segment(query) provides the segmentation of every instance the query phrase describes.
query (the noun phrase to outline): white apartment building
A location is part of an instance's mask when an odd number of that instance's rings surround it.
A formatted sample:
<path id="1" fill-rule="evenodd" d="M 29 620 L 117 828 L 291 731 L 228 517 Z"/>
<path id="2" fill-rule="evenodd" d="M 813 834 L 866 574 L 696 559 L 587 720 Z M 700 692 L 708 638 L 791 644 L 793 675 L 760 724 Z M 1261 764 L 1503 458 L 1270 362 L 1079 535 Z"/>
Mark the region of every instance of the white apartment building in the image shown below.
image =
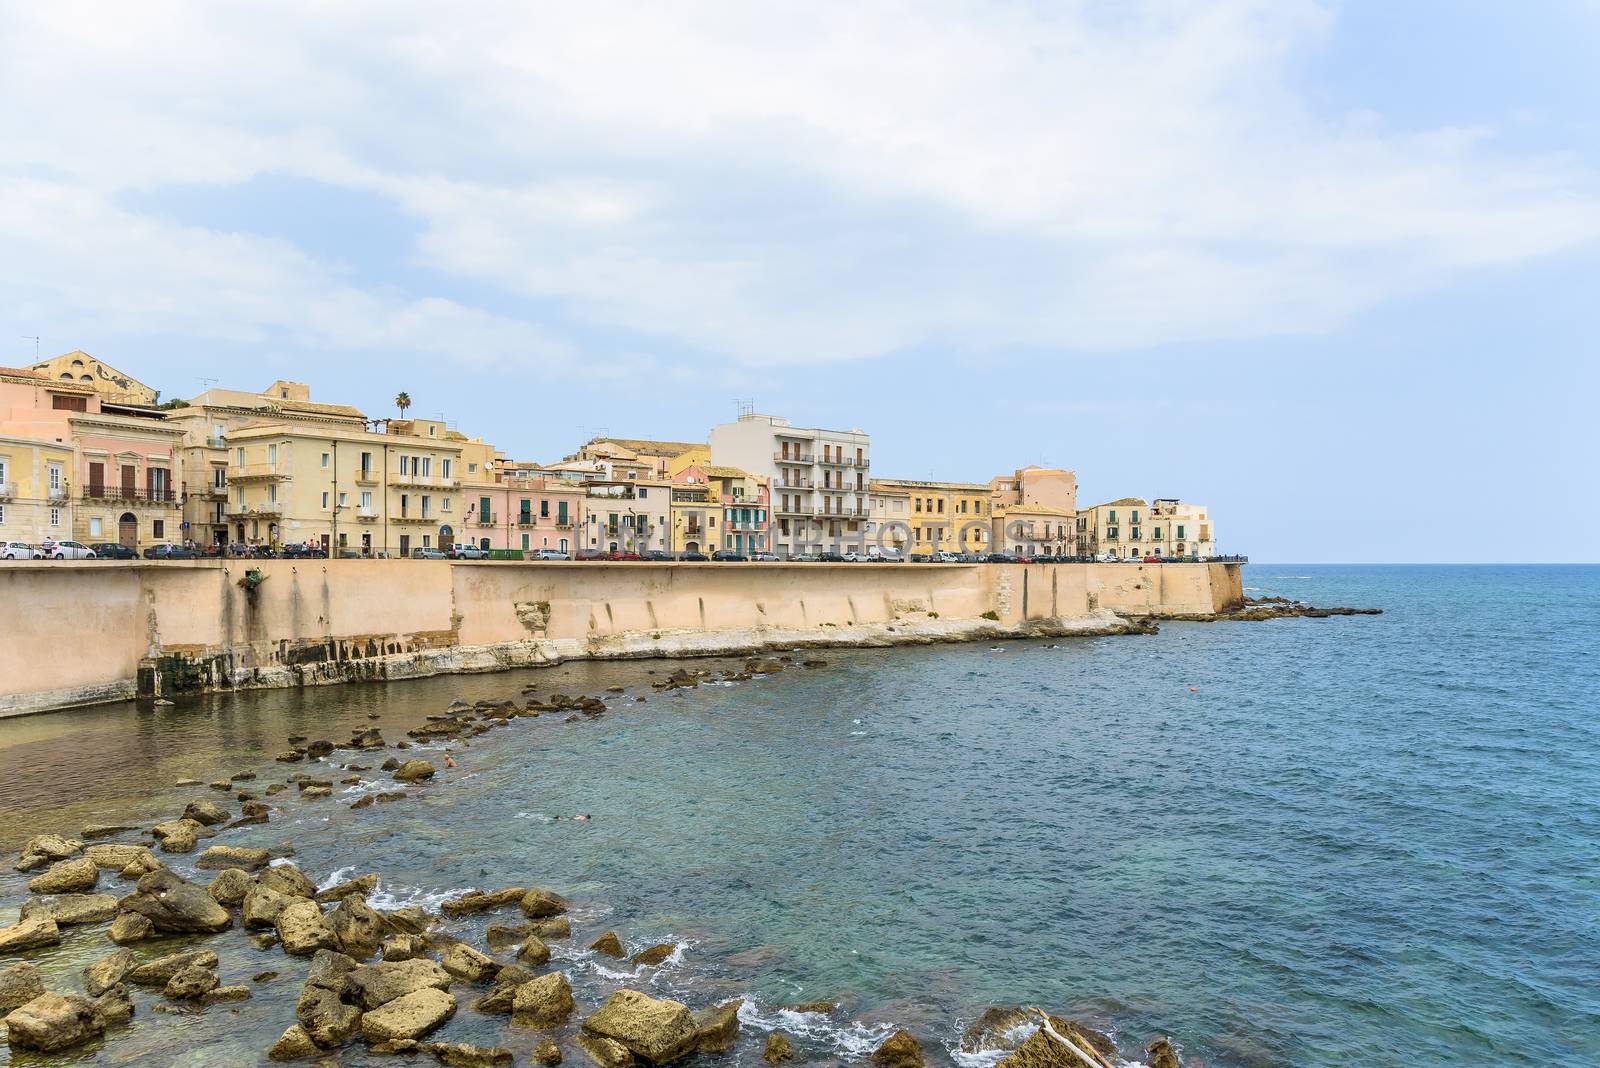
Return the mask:
<path id="1" fill-rule="evenodd" d="M 865 431 L 793 427 L 785 418 L 752 413 L 711 429 L 711 464 L 743 469 L 769 481 L 772 519 L 771 542 L 774 552 L 785 558 L 802 552 L 861 543 L 870 516 L 868 495 L 871 439 Z"/>

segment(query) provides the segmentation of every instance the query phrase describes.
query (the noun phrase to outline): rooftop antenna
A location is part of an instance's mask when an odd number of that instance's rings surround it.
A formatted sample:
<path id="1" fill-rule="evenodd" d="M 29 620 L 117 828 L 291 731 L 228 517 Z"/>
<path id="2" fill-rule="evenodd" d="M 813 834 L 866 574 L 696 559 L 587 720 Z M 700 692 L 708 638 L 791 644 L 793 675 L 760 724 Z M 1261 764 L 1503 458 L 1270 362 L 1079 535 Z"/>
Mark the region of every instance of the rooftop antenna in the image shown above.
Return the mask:
<path id="1" fill-rule="evenodd" d="M 202 392 L 208 391 L 210 387 L 218 383 L 219 379 L 214 377 L 201 377 L 197 376 L 197 380 L 201 382 L 202 386 Z"/>
<path id="2" fill-rule="evenodd" d="M 736 399 L 736 410 L 738 419 L 743 420 L 754 415 L 754 399 Z"/>
<path id="3" fill-rule="evenodd" d="M 20 339 L 29 340 L 33 340 L 35 343 L 35 362 L 38 362 L 39 356 L 40 336 L 24 335 Z"/>

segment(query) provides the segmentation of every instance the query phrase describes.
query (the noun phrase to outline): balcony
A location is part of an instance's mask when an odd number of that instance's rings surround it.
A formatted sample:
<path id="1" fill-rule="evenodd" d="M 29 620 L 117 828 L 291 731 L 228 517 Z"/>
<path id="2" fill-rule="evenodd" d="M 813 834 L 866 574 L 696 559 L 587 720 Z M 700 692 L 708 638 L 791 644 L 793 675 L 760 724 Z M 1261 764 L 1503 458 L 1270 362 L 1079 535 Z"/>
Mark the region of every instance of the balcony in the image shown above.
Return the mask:
<path id="1" fill-rule="evenodd" d="M 377 485 L 379 480 L 377 475 L 371 468 L 360 468 L 356 474 L 354 480 L 357 485 Z"/>
<path id="2" fill-rule="evenodd" d="M 202 499 L 215 500 L 225 500 L 227 496 L 227 489 L 225 485 L 220 485 L 210 484 L 200 488 L 198 494 Z"/>
<path id="3" fill-rule="evenodd" d="M 571 530 L 573 527 L 573 523 L 569 521 L 557 521 L 554 527 L 558 530 Z"/>
<path id="4" fill-rule="evenodd" d="M 227 480 L 231 482 L 280 481 L 288 478 L 288 471 L 280 470 L 276 464 L 251 464 L 249 465 L 230 465 L 227 472 Z"/>
<path id="5" fill-rule="evenodd" d="M 241 505 L 237 503 L 228 505 L 227 514 L 230 519 L 258 518 L 277 519 L 282 515 L 281 505 L 276 503 L 254 504 Z"/>
<path id="6" fill-rule="evenodd" d="M 169 505 L 176 502 L 175 492 L 169 488 L 154 488 L 140 489 L 129 487 L 97 486 L 90 485 L 81 495 L 84 500 L 95 500 L 125 502 L 135 504 Z"/>
<path id="7" fill-rule="evenodd" d="M 426 524 L 430 525 L 436 522 L 436 517 L 429 515 L 421 515 L 413 513 L 403 513 L 397 516 L 391 516 L 390 521 L 394 523 L 411 525 Z"/>
<path id="8" fill-rule="evenodd" d="M 0 500 L 10 500 L 15 494 L 15 485 L 8 481 L 0 481 Z"/>
<path id="9" fill-rule="evenodd" d="M 61 502 L 67 500 L 70 495 L 68 485 L 61 484 L 47 489 L 47 497 L 50 502 Z"/>
<path id="10" fill-rule="evenodd" d="M 481 527 L 492 527 L 496 525 L 497 521 L 497 516 L 494 512 L 487 515 L 477 515 L 470 521 L 470 525 Z"/>
<path id="11" fill-rule="evenodd" d="M 213 436 L 208 436 L 205 440 L 206 447 L 214 449 L 219 449 L 226 448 L 226 442 L 223 437 Z"/>
<path id="12" fill-rule="evenodd" d="M 810 455 L 801 456 L 799 455 L 790 455 L 779 452 L 774 454 L 774 461 L 781 464 L 809 465 L 815 462 L 814 457 Z"/>
<path id="13" fill-rule="evenodd" d="M 391 486 L 429 489 L 452 490 L 459 488 L 459 480 L 426 474 L 391 474 L 388 481 Z"/>
<path id="14" fill-rule="evenodd" d="M 517 524 L 518 528 L 531 528 L 536 526 L 536 520 L 532 513 L 523 513 L 518 515 Z"/>
<path id="15" fill-rule="evenodd" d="M 377 521 L 378 515 L 375 510 L 368 508 L 358 509 L 357 516 L 358 521 L 364 523 L 372 523 Z"/>

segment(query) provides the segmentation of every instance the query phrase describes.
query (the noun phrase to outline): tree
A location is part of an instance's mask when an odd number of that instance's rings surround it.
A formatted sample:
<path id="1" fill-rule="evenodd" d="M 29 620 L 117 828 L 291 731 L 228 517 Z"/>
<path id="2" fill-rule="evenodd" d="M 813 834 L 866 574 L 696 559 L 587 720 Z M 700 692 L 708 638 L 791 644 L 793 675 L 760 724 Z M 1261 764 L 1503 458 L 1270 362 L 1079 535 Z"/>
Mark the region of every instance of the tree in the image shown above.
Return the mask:
<path id="1" fill-rule="evenodd" d="M 404 418 L 405 410 L 411 406 L 411 399 L 406 391 L 401 391 L 395 398 L 394 402 L 400 413 L 401 418 Z"/>

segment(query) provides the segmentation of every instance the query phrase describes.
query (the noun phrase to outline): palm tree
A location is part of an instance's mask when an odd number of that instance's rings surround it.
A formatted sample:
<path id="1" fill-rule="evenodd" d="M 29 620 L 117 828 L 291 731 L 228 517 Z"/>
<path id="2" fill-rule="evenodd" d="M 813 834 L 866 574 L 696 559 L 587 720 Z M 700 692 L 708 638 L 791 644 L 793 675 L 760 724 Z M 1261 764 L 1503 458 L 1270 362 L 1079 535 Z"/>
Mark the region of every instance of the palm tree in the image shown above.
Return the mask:
<path id="1" fill-rule="evenodd" d="M 394 402 L 399 410 L 401 418 L 404 418 L 404 414 L 407 408 L 411 406 L 412 401 L 407 392 L 401 391 L 395 398 Z"/>

